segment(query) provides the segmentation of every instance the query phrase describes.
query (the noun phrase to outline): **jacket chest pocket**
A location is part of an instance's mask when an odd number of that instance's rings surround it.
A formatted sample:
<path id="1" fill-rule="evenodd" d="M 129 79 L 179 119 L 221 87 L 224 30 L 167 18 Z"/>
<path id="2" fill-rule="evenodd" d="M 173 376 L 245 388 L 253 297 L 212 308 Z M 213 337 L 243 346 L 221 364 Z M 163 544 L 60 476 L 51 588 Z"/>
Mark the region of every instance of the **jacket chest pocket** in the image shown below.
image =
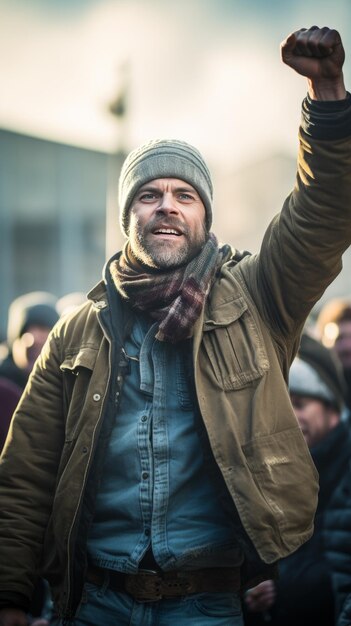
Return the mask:
<path id="1" fill-rule="evenodd" d="M 65 441 L 68 442 L 74 440 L 78 429 L 84 405 L 86 401 L 88 388 L 95 364 L 98 350 L 88 347 L 82 348 L 76 354 L 67 356 L 60 366 L 60 368 L 63 373 L 64 407 L 66 420 L 65 435 Z"/>
<path id="2" fill-rule="evenodd" d="M 237 389 L 247 386 L 254 381 L 262 377 L 269 368 L 269 363 L 261 332 L 244 298 L 240 297 L 224 303 L 214 310 L 210 310 L 210 314 L 204 324 L 203 347 L 206 353 L 208 361 L 207 366 L 211 368 L 218 383 L 225 390 Z"/>

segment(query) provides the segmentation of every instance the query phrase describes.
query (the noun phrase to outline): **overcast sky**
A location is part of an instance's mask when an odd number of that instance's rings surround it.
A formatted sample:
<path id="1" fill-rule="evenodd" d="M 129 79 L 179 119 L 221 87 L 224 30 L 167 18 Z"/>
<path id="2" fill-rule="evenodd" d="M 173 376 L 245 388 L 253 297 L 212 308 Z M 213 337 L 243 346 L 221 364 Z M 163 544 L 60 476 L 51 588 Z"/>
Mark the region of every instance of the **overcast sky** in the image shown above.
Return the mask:
<path id="1" fill-rule="evenodd" d="M 123 143 L 129 148 L 152 137 L 175 137 L 184 139 L 198 146 L 210 161 L 233 167 L 269 152 L 280 151 L 295 152 L 301 99 L 305 93 L 305 81 L 280 62 L 279 44 L 293 29 L 314 24 L 340 29 L 347 49 L 351 51 L 351 0 L 295 0 L 290 3 L 274 0 L 0 0 L 0 126 L 38 136 L 106 151 L 113 150 Z M 129 103 L 127 120 L 122 125 L 108 112 L 108 106 L 123 87 L 128 82 Z M 349 84 L 351 68 L 348 53 L 344 73 Z"/>

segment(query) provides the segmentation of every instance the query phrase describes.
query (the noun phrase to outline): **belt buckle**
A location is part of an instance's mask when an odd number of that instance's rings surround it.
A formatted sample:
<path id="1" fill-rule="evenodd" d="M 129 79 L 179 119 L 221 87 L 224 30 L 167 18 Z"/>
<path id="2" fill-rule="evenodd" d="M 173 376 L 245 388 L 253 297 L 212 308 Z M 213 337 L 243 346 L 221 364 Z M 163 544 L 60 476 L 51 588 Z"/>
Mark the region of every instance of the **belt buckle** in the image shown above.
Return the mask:
<path id="1" fill-rule="evenodd" d="M 162 579 L 158 571 L 152 570 L 139 570 L 138 574 L 126 574 L 125 589 L 133 598 L 139 602 L 154 602 L 162 599 Z"/>

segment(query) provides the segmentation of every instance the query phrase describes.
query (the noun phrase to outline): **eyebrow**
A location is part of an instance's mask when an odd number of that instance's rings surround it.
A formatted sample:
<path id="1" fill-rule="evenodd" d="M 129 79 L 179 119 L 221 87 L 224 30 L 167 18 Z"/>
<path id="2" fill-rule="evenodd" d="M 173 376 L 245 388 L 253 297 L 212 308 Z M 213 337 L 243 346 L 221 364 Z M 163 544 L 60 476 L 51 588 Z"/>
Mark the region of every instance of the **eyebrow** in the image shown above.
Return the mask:
<path id="1" fill-rule="evenodd" d="M 148 191 L 151 191 L 156 192 L 160 191 L 156 186 L 152 186 L 148 185 L 149 186 L 144 186 L 140 187 L 137 193 Z"/>
<path id="2" fill-rule="evenodd" d="M 182 187 L 178 187 L 174 190 L 177 192 L 184 192 L 189 191 L 193 193 L 198 193 L 193 187 L 189 185 L 190 186 Z"/>
<path id="3" fill-rule="evenodd" d="M 153 192 L 162 193 L 162 189 L 161 191 L 157 186 L 147 185 L 141 187 L 137 193 L 144 192 L 152 191 Z M 190 192 L 195 193 L 199 195 L 197 191 L 190 185 L 189 186 L 185 186 L 177 187 L 172 191 L 176 192 Z"/>

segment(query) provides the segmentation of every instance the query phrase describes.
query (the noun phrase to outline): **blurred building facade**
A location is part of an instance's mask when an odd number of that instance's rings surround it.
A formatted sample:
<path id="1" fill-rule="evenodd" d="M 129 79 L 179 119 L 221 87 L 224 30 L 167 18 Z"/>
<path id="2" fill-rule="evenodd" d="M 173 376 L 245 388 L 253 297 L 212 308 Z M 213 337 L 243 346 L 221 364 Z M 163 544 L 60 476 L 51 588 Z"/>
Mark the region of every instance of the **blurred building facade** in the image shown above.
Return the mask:
<path id="1" fill-rule="evenodd" d="M 32 290 L 48 290 L 59 297 L 71 291 L 87 291 L 101 278 L 101 271 L 105 258 L 105 224 L 107 183 L 110 155 L 99 152 L 36 138 L 0 129 L 0 339 L 5 338 L 8 306 L 15 297 Z M 118 168 L 118 158 L 114 157 L 114 165 Z M 118 219 L 116 212 L 116 227 Z"/>

